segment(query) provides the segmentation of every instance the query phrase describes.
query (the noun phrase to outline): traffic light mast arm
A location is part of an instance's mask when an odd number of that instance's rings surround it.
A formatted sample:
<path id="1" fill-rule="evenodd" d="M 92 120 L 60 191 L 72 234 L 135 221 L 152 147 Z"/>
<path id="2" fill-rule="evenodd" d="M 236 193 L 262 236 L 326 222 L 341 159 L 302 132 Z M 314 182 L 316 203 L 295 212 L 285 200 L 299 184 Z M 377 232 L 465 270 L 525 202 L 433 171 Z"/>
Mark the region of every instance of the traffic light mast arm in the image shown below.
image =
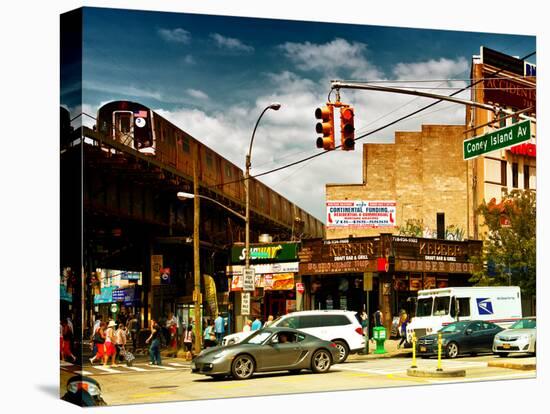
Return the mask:
<path id="1" fill-rule="evenodd" d="M 516 112 L 497 106 L 485 104 L 468 100 L 445 95 L 440 95 L 432 93 L 400 88 L 351 82 L 345 82 L 334 80 L 331 83 L 331 89 L 335 89 L 338 93 L 338 89 L 354 89 L 371 90 L 375 91 L 395 93 L 418 96 L 447 101 L 464 105 L 469 105 L 492 111 L 495 113 L 502 112 L 509 115 L 516 115 Z M 518 117 L 535 123 L 537 119 L 523 114 L 518 114 Z"/>

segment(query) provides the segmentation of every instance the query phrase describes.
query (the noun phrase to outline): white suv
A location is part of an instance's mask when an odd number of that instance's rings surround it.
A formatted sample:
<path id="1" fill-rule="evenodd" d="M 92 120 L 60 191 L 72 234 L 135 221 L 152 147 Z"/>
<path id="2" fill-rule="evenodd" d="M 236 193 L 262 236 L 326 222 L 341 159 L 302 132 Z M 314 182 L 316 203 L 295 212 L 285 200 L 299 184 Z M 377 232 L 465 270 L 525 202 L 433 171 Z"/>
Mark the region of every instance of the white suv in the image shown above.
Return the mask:
<path id="1" fill-rule="evenodd" d="M 290 313 L 276 319 L 270 326 L 283 327 L 288 327 L 300 330 L 324 340 L 333 341 L 338 348 L 340 357 L 337 362 L 341 363 L 345 361 L 350 353 L 355 353 L 365 348 L 365 340 L 362 327 L 357 317 L 357 313 L 352 311 L 336 310 L 316 310 L 312 311 L 303 311 Z M 238 343 L 254 332 L 240 332 L 224 337 L 222 345 L 229 345 Z"/>

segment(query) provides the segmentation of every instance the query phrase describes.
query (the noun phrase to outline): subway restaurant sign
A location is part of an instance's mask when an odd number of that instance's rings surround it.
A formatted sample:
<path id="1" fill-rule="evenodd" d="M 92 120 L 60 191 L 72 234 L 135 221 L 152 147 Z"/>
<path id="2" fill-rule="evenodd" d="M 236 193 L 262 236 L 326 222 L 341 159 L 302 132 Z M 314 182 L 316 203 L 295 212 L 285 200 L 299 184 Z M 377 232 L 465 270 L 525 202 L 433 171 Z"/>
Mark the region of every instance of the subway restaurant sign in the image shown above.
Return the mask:
<path id="1" fill-rule="evenodd" d="M 297 243 L 268 243 L 264 244 L 250 244 L 250 260 L 253 262 L 267 261 L 274 262 L 297 261 Z M 231 251 L 231 262 L 234 264 L 243 263 L 245 260 L 246 254 L 244 245 L 235 246 L 234 244 Z"/>
<path id="2" fill-rule="evenodd" d="M 531 138 L 531 132 L 530 121 L 527 120 L 508 127 L 502 128 L 491 133 L 469 139 L 464 142 L 464 160 L 468 160 L 487 153 L 500 149 L 516 145 Z"/>

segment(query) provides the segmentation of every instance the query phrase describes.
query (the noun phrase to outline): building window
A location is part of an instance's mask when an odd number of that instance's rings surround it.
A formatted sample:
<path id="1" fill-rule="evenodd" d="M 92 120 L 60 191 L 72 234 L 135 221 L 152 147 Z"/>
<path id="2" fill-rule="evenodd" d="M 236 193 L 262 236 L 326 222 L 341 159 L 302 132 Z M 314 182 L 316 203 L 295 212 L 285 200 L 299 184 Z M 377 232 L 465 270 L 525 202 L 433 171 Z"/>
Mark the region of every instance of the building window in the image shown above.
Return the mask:
<path id="1" fill-rule="evenodd" d="M 501 185 L 503 186 L 507 186 L 507 164 L 506 160 L 501 160 Z"/>
<path id="2" fill-rule="evenodd" d="M 514 188 L 518 188 L 518 163 L 512 163 L 512 187 Z"/>
<path id="3" fill-rule="evenodd" d="M 524 188 L 524 189 L 528 189 L 530 188 L 529 183 L 530 176 L 529 173 L 529 165 L 524 165 L 523 170 Z"/>
<path id="4" fill-rule="evenodd" d="M 504 112 L 500 112 L 499 115 L 499 128 L 507 127 L 506 126 L 506 114 Z"/>

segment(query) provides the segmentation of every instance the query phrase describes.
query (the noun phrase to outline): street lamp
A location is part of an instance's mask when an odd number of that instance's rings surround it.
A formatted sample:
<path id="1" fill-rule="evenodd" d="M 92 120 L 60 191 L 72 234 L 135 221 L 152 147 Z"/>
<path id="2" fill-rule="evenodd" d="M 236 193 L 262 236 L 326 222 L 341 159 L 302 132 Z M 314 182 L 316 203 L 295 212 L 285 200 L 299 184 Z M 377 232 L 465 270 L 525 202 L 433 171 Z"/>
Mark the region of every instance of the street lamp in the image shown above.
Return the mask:
<path id="1" fill-rule="evenodd" d="M 280 109 L 281 105 L 280 103 L 273 103 L 264 108 L 257 120 L 253 131 L 247 155 L 245 161 L 245 173 L 244 180 L 246 213 L 245 222 L 245 272 L 248 272 L 250 265 L 250 255 L 249 251 L 250 239 L 250 208 L 249 185 L 250 172 L 252 147 L 256 130 L 262 117 L 267 110 L 272 109 L 276 111 Z"/>
<path id="2" fill-rule="evenodd" d="M 196 197 L 207 200 L 216 204 L 230 212 L 243 220 L 247 220 L 245 216 L 232 209 L 217 201 L 216 200 L 206 196 L 201 195 L 197 195 Z M 191 193 L 182 192 L 178 192 L 177 195 L 178 199 L 182 201 L 189 199 L 194 199 L 195 195 Z"/>
<path id="3" fill-rule="evenodd" d="M 201 198 L 217 204 L 243 220 L 247 220 L 245 216 L 209 197 L 198 194 L 198 183 L 195 187 L 195 193 L 177 192 L 177 198 L 182 201 L 189 199 L 194 199 L 194 212 L 195 210 L 194 219 L 193 246 L 194 252 L 194 287 L 193 298 L 195 310 L 195 345 L 195 352 L 198 354 L 201 348 L 201 337 L 202 333 L 200 327 L 200 308 L 202 301 L 200 297 L 200 264 L 199 255 L 200 251 L 199 228 L 199 212 L 200 206 L 198 202 Z M 198 180 L 196 176 L 194 180 Z"/>

